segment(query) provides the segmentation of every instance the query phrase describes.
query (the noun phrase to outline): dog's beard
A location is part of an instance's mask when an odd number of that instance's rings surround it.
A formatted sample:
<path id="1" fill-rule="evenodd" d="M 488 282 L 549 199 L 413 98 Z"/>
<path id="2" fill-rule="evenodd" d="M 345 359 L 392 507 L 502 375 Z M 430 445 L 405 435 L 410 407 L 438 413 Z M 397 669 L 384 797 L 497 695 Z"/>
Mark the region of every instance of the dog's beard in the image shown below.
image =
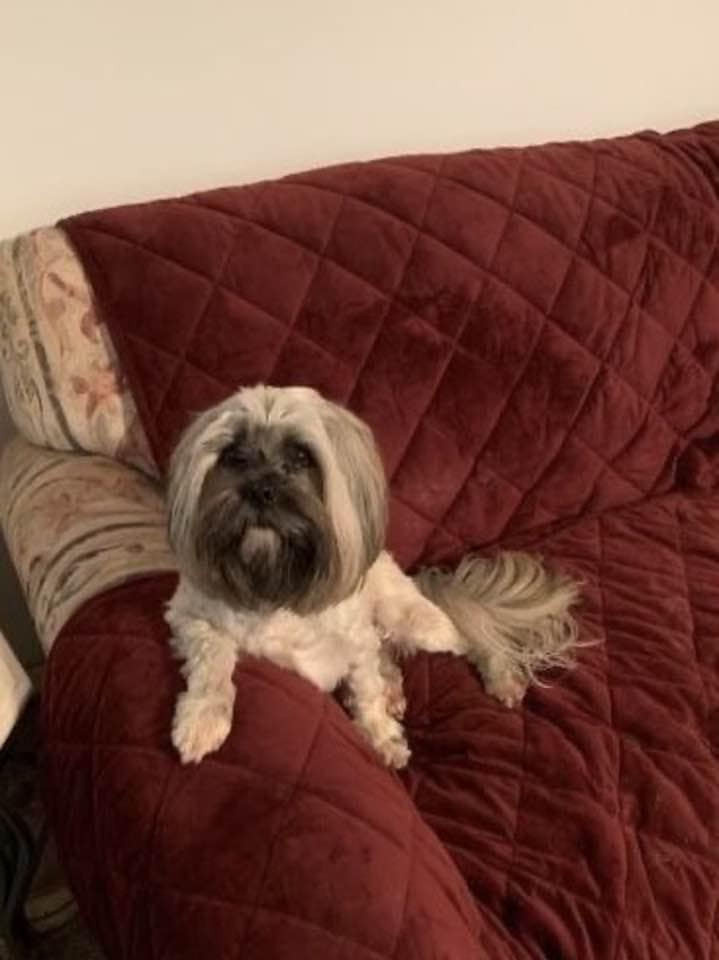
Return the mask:
<path id="1" fill-rule="evenodd" d="M 386 518 L 384 472 L 370 430 L 353 415 L 306 388 L 244 387 L 224 402 L 200 415 L 185 431 L 172 457 L 168 494 L 170 539 L 181 571 L 200 588 L 237 608 L 254 609 L 287 606 L 300 613 L 313 613 L 341 602 L 356 590 L 382 548 Z"/>
<path id="2" fill-rule="evenodd" d="M 336 559 L 334 541 L 322 511 L 308 498 L 298 501 L 290 497 L 266 510 L 259 511 L 241 500 L 236 494 L 227 491 L 207 505 L 200 518 L 197 540 L 197 556 L 208 585 L 234 607 L 258 611 L 286 607 L 304 614 L 318 608 L 324 602 L 323 585 L 329 583 Z"/>

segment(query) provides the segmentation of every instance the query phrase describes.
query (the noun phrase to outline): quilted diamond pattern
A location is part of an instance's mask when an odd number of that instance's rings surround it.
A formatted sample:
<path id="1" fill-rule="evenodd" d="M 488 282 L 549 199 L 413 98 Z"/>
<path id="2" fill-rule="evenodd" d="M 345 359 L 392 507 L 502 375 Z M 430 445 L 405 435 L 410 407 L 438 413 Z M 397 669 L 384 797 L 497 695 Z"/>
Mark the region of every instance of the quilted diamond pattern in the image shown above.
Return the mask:
<path id="1" fill-rule="evenodd" d="M 719 123 L 663 137 L 649 134 L 613 141 L 394 159 L 321 170 L 249 187 L 211 191 L 186 198 L 86 214 L 63 222 L 86 267 L 136 395 L 155 454 L 162 465 L 190 413 L 221 399 L 242 382 L 308 383 L 356 409 L 376 429 L 393 488 L 391 545 L 404 563 L 451 558 L 465 550 L 551 521 L 614 506 L 670 489 L 687 444 L 716 434 L 719 354 L 717 277 Z"/>
<path id="2" fill-rule="evenodd" d="M 719 504 L 715 495 L 670 495 L 579 520 L 552 533 L 518 538 L 512 544 L 538 550 L 584 578 L 584 633 L 603 642 L 582 652 L 581 667 L 547 689 L 534 688 L 522 712 L 500 712 L 476 692 L 476 679 L 465 665 L 430 658 L 413 666 L 409 681 L 415 761 L 408 778 L 409 791 L 421 814 L 449 850 L 477 900 L 499 917 L 532 957 L 636 958 L 713 958 L 716 954 L 716 912 L 719 895 L 719 768 L 716 761 L 719 690 L 717 651 L 719 548 Z"/>
<path id="3" fill-rule="evenodd" d="M 426 960 L 491 956 L 513 960 L 512 941 L 472 899 L 451 858 L 419 814 L 398 780 L 381 765 L 340 707 L 303 680 L 264 662 L 244 663 L 237 673 L 238 701 L 233 732 L 221 751 L 196 768 L 179 765 L 169 740 L 173 708 L 181 683 L 169 651 L 161 612 L 175 585 L 175 576 L 159 576 L 111 591 L 89 604 L 68 625 L 49 662 L 44 703 L 48 748 L 47 774 L 55 824 L 73 885 L 109 957 L 177 960 L 227 956 L 265 960 L 282 957 L 348 960 Z"/>
<path id="4" fill-rule="evenodd" d="M 525 535 L 513 544 L 536 549 L 585 579 L 585 633 L 604 642 L 583 651 L 581 667 L 546 689 L 534 688 L 522 711 L 506 711 L 485 696 L 470 666 L 448 657 L 419 657 L 407 667 L 408 727 L 414 756 L 402 790 L 396 777 L 380 767 L 339 707 L 300 679 L 265 663 L 247 663 L 237 672 L 238 700 L 231 739 L 198 769 L 179 766 L 170 747 L 169 726 L 180 679 L 169 655 L 161 613 L 175 578 L 157 577 L 104 594 L 74 618 L 52 650 L 45 696 L 49 788 L 55 825 L 75 889 L 111 958 L 194 960 L 201 956 L 427 960 L 554 958 L 686 960 L 715 956 L 719 865 L 719 812 L 717 627 L 719 623 L 719 503 L 715 495 L 674 493 L 581 520 L 540 536 Z"/>
<path id="5" fill-rule="evenodd" d="M 180 678 L 168 655 L 161 609 L 175 582 L 158 576 L 103 595 L 78 613 L 53 646 L 44 701 L 50 806 L 74 886 L 110 958 L 194 960 L 206 956 L 306 960 L 484 960 L 716 960 L 719 859 L 719 657 L 719 499 L 716 492 L 719 443 L 719 122 L 662 137 L 652 134 L 602 142 L 395 159 L 301 174 L 282 181 L 82 215 L 64 225 L 80 253 L 122 359 L 156 456 L 163 463 L 188 416 L 246 381 L 307 382 L 356 408 L 377 430 L 392 487 L 392 545 L 405 563 L 455 556 L 468 547 L 494 543 L 536 550 L 584 580 L 583 636 L 603 642 L 582 650 L 580 668 L 531 693 L 521 711 L 506 711 L 487 698 L 469 665 L 447 657 L 417 658 L 406 668 L 412 763 L 402 783 L 378 765 L 335 703 L 269 664 L 243 664 L 233 732 L 218 754 L 193 770 L 178 765 L 169 746 L 169 723 Z"/>

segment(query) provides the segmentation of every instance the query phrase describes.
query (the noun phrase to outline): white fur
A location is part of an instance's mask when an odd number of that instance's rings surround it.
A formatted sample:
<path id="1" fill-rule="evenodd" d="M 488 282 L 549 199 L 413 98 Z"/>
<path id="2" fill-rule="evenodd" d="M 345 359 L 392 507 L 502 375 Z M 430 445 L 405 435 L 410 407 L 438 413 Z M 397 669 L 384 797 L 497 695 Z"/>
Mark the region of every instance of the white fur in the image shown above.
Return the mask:
<path id="1" fill-rule="evenodd" d="M 350 713 L 388 765 L 404 767 L 410 755 L 401 723 L 404 707 L 401 674 L 395 660 L 399 653 L 444 652 L 464 655 L 480 669 L 488 692 L 510 707 L 518 703 L 538 669 L 571 664 L 577 629 L 569 610 L 577 598 L 577 586 L 568 578 L 548 573 L 536 560 L 523 554 L 501 554 L 494 560 L 466 557 L 456 572 L 424 571 L 415 582 L 401 571 L 390 555 L 372 547 L 384 524 L 384 477 L 367 425 L 307 388 L 259 388 L 244 389 L 198 419 L 184 435 L 174 456 L 170 484 L 170 532 L 181 569 L 180 583 L 166 610 L 174 650 L 182 661 L 187 687 L 178 700 L 171 737 L 183 762 L 197 762 L 224 743 L 232 723 L 235 692 L 232 675 L 239 656 L 260 656 L 296 673 L 328 693 L 345 683 Z M 339 546 L 341 571 L 336 602 L 313 614 L 301 615 L 284 608 L 264 613 L 239 610 L 201 588 L 194 554 L 195 506 L 207 474 L 241 422 L 247 418 L 264 429 L 288 422 L 301 432 L 318 457 L 324 483 L 324 504 Z M 241 549 L 249 554 L 272 546 L 274 532 L 260 528 L 250 531 Z M 368 554 L 375 558 L 367 570 Z"/>
<path id="2" fill-rule="evenodd" d="M 173 632 L 172 648 L 184 662 L 183 672 L 189 687 L 180 697 L 173 726 L 173 742 L 184 762 L 197 762 L 221 745 L 229 732 L 235 695 L 232 673 L 238 657 L 245 655 L 265 658 L 302 676 L 323 691 L 331 692 L 344 680 L 348 685 L 351 711 L 387 764 L 403 766 L 410 755 L 398 717 L 398 672 L 387 644 L 395 644 L 405 650 L 463 652 L 461 638 L 446 616 L 420 594 L 413 581 L 402 573 L 388 553 L 382 553 L 367 575 L 362 588 L 344 601 L 315 615 L 299 616 L 284 608 L 265 615 L 239 612 L 200 591 L 183 578 L 165 613 Z M 388 684 L 395 684 L 388 698 Z"/>
<path id="3" fill-rule="evenodd" d="M 240 425 L 247 421 L 269 429 L 280 426 L 298 430 L 318 458 L 326 486 L 326 510 L 331 519 L 342 558 L 344 593 L 352 592 L 365 571 L 363 563 L 363 529 L 358 507 L 352 500 L 351 479 L 356 470 L 364 469 L 368 478 L 376 477 L 375 489 L 369 492 L 383 503 L 384 481 L 380 463 L 368 427 L 348 412 L 327 401 L 314 390 L 304 387 L 277 388 L 259 385 L 242 389 L 217 406 L 201 414 L 184 433 L 174 454 L 170 472 L 169 497 L 169 527 L 170 539 L 181 569 L 191 570 L 194 563 L 193 531 L 196 506 L 206 477 L 216 462 L 221 449 L 230 441 Z M 343 438 L 342 460 L 341 464 L 329 432 L 334 426 Z M 353 435 L 360 431 L 370 442 L 357 443 Z"/>

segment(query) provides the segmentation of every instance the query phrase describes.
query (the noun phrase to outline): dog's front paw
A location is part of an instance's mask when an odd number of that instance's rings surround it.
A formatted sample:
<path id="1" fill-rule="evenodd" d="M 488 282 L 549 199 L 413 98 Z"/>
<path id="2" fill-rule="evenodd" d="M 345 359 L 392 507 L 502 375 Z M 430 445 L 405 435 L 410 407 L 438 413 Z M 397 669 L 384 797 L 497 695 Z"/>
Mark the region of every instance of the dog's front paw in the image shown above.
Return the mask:
<path id="1" fill-rule="evenodd" d="M 386 765 L 398 769 L 404 768 L 407 764 L 411 756 L 411 752 L 406 740 L 402 734 L 374 745 Z"/>
<path id="2" fill-rule="evenodd" d="M 218 749 L 225 741 L 231 728 L 233 707 L 232 701 L 225 698 L 208 698 L 194 697 L 185 691 L 178 700 L 172 726 L 172 742 L 178 752 L 182 763 L 198 763 L 208 754 Z"/>
<path id="3" fill-rule="evenodd" d="M 382 723 L 377 723 L 370 728 L 369 733 L 374 747 L 386 765 L 398 769 L 405 767 L 410 759 L 410 752 L 402 725 L 394 718 L 388 715 L 383 718 Z"/>
<path id="4" fill-rule="evenodd" d="M 387 711 L 391 717 L 398 721 L 403 720 L 407 707 L 407 703 L 403 688 L 403 683 L 401 673 L 398 678 L 387 683 L 386 690 L 386 695 Z"/>

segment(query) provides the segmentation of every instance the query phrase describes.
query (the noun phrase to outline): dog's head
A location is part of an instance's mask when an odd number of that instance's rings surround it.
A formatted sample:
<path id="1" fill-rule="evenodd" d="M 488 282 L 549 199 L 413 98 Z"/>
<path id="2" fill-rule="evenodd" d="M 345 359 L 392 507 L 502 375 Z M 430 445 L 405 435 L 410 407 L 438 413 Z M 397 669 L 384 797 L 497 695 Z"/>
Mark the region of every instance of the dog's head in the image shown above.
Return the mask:
<path id="1" fill-rule="evenodd" d="M 169 535 L 182 572 L 203 589 L 240 609 L 265 610 L 287 607 L 299 613 L 312 613 L 347 598 L 357 587 L 383 547 L 386 516 L 384 474 L 371 431 L 362 421 L 307 387 L 278 388 L 259 386 L 243 389 L 224 402 L 200 415 L 183 434 L 172 458 L 169 481 Z"/>

